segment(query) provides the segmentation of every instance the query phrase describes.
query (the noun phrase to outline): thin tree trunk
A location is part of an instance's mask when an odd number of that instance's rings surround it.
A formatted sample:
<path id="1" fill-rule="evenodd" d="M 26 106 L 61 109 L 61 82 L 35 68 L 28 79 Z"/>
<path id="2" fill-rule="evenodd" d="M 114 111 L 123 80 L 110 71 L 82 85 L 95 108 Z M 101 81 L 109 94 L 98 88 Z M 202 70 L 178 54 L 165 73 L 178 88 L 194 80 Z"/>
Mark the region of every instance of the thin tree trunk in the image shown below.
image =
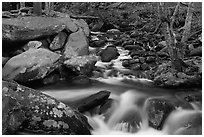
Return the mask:
<path id="1" fill-rule="evenodd" d="M 25 6 L 25 2 L 20 2 L 20 9 L 24 8 Z"/>
<path id="2" fill-rule="evenodd" d="M 188 9 L 186 18 L 185 23 L 184 30 L 181 42 L 185 43 L 187 40 L 188 40 L 191 28 L 192 17 L 193 13 L 193 2 L 189 2 L 188 7 Z"/>
<path id="3" fill-rule="evenodd" d="M 41 16 L 42 14 L 42 3 L 40 2 L 33 2 L 33 13 L 38 16 Z"/>

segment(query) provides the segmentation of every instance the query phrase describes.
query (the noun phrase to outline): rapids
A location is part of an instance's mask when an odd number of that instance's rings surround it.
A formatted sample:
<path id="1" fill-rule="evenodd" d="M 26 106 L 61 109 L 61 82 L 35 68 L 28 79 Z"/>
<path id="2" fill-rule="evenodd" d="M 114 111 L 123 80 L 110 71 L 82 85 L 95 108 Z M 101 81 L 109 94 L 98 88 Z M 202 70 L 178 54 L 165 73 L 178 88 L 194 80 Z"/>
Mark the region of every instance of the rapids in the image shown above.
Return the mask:
<path id="1" fill-rule="evenodd" d="M 61 81 L 57 83 L 43 87 L 39 88 L 43 92 L 71 106 L 76 101 L 91 95 L 98 92 L 102 90 L 107 90 L 111 92 L 110 98 L 117 100 L 118 103 L 114 103 L 111 108 L 111 114 L 109 118 L 105 119 L 104 115 L 95 114 L 91 114 L 88 112 L 85 113 L 91 126 L 93 127 L 92 134 L 98 135 L 99 134 L 106 134 L 104 135 L 113 134 L 143 134 L 147 135 L 158 134 L 162 135 L 171 134 L 201 134 L 202 128 L 201 126 L 195 126 L 195 121 L 191 119 L 196 115 L 202 116 L 202 102 L 190 102 L 191 109 L 184 109 L 181 107 L 179 107 L 169 115 L 164 124 L 162 130 L 156 130 L 149 126 L 148 120 L 148 116 L 145 111 L 147 99 L 150 97 L 164 97 L 174 101 L 176 93 L 181 92 L 189 92 L 196 91 L 193 89 L 167 89 L 159 88 L 154 86 L 152 81 L 147 79 L 140 79 L 133 76 L 126 76 L 119 73 L 115 76 L 108 76 L 109 71 L 108 66 L 120 72 L 128 72 L 128 70 L 122 66 L 121 60 L 129 58 L 127 51 L 119 47 L 117 47 L 120 54 L 118 58 L 107 63 L 99 61 L 94 65 L 105 70 L 103 76 L 99 78 L 91 78 L 91 84 L 87 85 L 73 85 L 65 81 Z M 136 128 L 131 126 L 128 122 L 124 122 L 123 119 L 126 115 L 126 117 L 131 113 L 136 116 L 137 123 Z M 201 92 L 201 90 L 196 89 L 197 92 Z M 188 125 L 190 121 L 192 125 Z M 192 126 L 193 124 L 193 128 L 188 128 Z"/>

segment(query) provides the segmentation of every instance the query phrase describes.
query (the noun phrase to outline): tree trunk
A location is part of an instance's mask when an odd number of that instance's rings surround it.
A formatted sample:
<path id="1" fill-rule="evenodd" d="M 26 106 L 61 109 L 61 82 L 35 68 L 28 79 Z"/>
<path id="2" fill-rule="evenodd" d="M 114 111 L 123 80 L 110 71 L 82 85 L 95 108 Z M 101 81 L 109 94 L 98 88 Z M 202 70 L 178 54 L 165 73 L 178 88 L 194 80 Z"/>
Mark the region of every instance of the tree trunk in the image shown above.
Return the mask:
<path id="1" fill-rule="evenodd" d="M 189 2 L 188 7 L 188 9 L 185 22 L 184 30 L 183 35 L 181 41 L 182 43 L 186 43 L 189 37 L 190 32 L 191 28 L 192 17 L 193 13 L 193 2 Z M 185 51 L 186 47 L 185 45 L 183 53 Z"/>
<path id="2" fill-rule="evenodd" d="M 20 2 L 20 9 L 24 8 L 25 6 L 25 2 Z"/>
<path id="3" fill-rule="evenodd" d="M 41 16 L 42 14 L 42 3 L 40 2 L 33 2 L 33 13 L 38 16 Z"/>

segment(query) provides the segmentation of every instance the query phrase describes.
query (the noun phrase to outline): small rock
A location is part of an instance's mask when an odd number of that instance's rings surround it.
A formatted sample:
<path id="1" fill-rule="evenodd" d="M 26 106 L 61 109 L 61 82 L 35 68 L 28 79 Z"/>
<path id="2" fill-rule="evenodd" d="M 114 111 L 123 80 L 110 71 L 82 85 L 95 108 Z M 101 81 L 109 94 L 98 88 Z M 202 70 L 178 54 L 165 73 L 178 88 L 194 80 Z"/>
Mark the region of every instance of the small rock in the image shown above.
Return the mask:
<path id="1" fill-rule="evenodd" d="M 119 55 L 117 48 L 112 46 L 108 46 L 106 49 L 102 50 L 101 54 L 100 52 L 101 60 L 103 62 L 109 62 L 113 59 L 116 59 Z"/>
<path id="2" fill-rule="evenodd" d="M 149 70 L 150 69 L 149 65 L 145 64 L 147 63 L 142 63 L 144 64 L 141 64 L 141 69 L 144 70 Z"/>
<path id="3" fill-rule="evenodd" d="M 30 49 L 37 49 L 41 47 L 42 46 L 42 42 L 38 41 L 30 41 L 22 48 L 26 51 Z"/>
<path id="4" fill-rule="evenodd" d="M 107 41 L 108 40 L 102 39 L 98 40 L 95 41 L 91 42 L 90 43 L 90 47 L 101 47 L 105 46 L 105 45 Z"/>
<path id="5" fill-rule="evenodd" d="M 135 38 L 141 35 L 140 34 L 138 31 L 135 31 L 131 33 L 130 36 L 131 38 Z"/>
<path id="6" fill-rule="evenodd" d="M 125 45 L 133 45 L 134 44 L 134 40 L 130 39 L 132 40 L 124 41 L 122 44 L 123 48 Z"/>
<path id="7" fill-rule="evenodd" d="M 153 56 L 149 56 L 146 58 L 146 62 L 149 63 L 155 62 L 155 57 Z"/>
<path id="8" fill-rule="evenodd" d="M 145 58 L 143 57 L 139 57 L 140 64 L 141 63 L 145 63 Z"/>
<path id="9" fill-rule="evenodd" d="M 128 60 L 123 60 L 122 62 L 122 66 L 125 67 L 130 67 L 130 61 Z"/>
<path id="10" fill-rule="evenodd" d="M 68 35 L 64 32 L 60 32 L 60 33 L 57 34 L 59 35 L 56 35 L 49 47 L 50 47 L 51 50 L 56 50 L 62 48 L 64 46 L 67 36 Z"/>
<path id="11" fill-rule="evenodd" d="M 132 64 L 139 63 L 141 61 L 137 58 L 135 59 L 133 59 L 129 61 L 131 65 Z M 134 57 L 136 57 L 135 55 Z"/>
<path id="12" fill-rule="evenodd" d="M 131 65 L 131 70 L 137 71 L 140 70 L 140 64 L 138 63 Z"/>

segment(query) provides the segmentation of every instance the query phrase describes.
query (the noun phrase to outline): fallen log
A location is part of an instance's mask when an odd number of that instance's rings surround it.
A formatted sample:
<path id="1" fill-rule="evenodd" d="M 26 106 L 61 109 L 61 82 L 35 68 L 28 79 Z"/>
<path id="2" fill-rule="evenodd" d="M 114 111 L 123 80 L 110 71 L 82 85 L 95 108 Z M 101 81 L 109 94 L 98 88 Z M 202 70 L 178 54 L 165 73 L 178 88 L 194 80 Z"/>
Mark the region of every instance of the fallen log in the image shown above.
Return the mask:
<path id="1" fill-rule="evenodd" d="M 103 104 L 103 102 L 107 100 L 110 95 L 110 92 L 105 90 L 103 91 L 97 92 L 97 93 L 87 97 L 79 101 L 77 101 L 79 102 L 75 104 L 75 108 L 77 108 L 80 113 L 81 111 L 81 113 L 89 110 L 99 105 Z"/>
<path id="2" fill-rule="evenodd" d="M 2 114 L 3 118 L 2 123 L 3 123 L 2 128 L 3 134 L 16 134 L 17 131 L 28 131 L 34 134 L 56 134 L 60 135 L 67 134 L 69 135 L 74 134 L 82 135 L 82 134 L 86 135 L 90 135 L 90 130 L 91 128 L 87 121 L 86 117 L 81 114 L 77 111 L 73 109 L 61 102 L 39 91 L 11 82 L 3 81 L 2 84 L 2 97 L 3 101 L 2 106 Z"/>
<path id="3" fill-rule="evenodd" d="M 78 16 L 70 15 L 71 18 L 78 19 L 101 19 L 99 17 L 89 16 Z"/>

